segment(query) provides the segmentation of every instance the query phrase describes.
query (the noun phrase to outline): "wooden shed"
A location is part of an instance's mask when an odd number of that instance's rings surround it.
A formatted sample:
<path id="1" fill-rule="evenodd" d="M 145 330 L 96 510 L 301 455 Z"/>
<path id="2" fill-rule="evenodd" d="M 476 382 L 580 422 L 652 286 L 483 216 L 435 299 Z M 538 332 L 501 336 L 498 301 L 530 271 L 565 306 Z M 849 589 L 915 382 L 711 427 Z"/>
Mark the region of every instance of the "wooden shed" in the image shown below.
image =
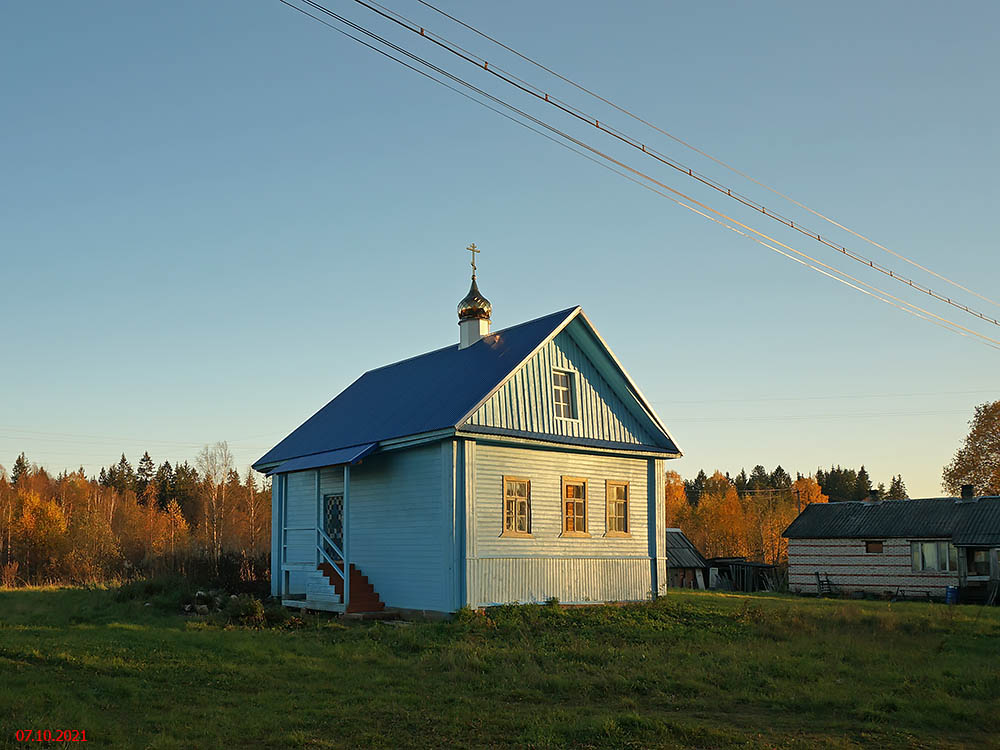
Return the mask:
<path id="1" fill-rule="evenodd" d="M 680 528 L 667 528 L 666 533 L 667 567 L 668 586 L 677 588 L 708 589 L 708 563 L 695 546 L 686 536 Z"/>

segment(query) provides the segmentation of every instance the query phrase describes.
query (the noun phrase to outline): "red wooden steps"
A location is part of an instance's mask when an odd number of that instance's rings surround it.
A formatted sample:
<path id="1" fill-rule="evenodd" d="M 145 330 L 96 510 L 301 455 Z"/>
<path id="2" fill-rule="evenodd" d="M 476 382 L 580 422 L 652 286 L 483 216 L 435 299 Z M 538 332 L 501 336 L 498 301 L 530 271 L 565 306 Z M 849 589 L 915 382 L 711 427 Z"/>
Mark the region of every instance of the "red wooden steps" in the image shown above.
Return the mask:
<path id="1" fill-rule="evenodd" d="M 385 605 L 366 576 L 361 573 L 352 563 L 350 569 L 350 601 L 346 609 L 346 613 L 370 612 L 379 612 L 385 610 Z M 329 563 L 324 562 L 318 566 L 339 595 L 343 598 L 343 582 L 340 576 Z"/>

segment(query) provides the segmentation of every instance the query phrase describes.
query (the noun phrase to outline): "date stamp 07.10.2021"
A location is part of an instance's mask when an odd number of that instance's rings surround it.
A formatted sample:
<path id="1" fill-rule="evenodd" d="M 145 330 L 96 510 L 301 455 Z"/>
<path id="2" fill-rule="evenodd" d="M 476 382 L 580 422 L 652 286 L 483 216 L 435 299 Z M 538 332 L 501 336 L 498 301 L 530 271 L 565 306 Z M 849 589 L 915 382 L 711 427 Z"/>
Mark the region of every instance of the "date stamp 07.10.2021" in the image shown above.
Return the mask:
<path id="1" fill-rule="evenodd" d="M 25 729 L 15 731 L 15 740 L 21 742 L 87 742 L 86 730 L 71 729 L 57 730 Z"/>

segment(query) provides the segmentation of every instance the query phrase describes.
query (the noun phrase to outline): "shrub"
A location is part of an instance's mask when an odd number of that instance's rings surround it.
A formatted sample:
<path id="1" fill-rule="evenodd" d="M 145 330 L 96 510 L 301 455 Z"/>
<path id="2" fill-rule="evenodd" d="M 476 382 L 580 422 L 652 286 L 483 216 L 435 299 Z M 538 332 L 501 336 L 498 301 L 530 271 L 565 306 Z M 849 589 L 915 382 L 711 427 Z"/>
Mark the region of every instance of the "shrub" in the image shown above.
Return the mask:
<path id="1" fill-rule="evenodd" d="M 230 592 L 244 594 L 255 594 L 260 597 L 266 597 L 270 591 L 270 554 L 249 555 L 245 553 L 225 552 L 219 558 L 217 562 L 207 557 L 192 558 L 187 562 L 186 574 L 189 579 L 207 588 L 218 588 Z"/>
<path id="2" fill-rule="evenodd" d="M 242 594 L 229 600 L 225 607 L 225 613 L 230 624 L 234 624 L 255 627 L 262 627 L 266 622 L 266 615 L 264 605 L 259 599 L 247 594 Z"/>
<path id="3" fill-rule="evenodd" d="M 18 561 L 12 561 L 0 567 L 0 586 L 7 588 L 12 588 L 17 584 L 19 565 Z"/>
<path id="4" fill-rule="evenodd" d="M 133 600 L 147 601 L 157 608 L 172 612 L 177 612 L 188 602 L 193 598 L 194 590 L 191 583 L 183 577 L 176 575 L 167 575 L 152 578 L 134 580 L 121 585 L 114 594 L 115 600 L 121 602 Z"/>

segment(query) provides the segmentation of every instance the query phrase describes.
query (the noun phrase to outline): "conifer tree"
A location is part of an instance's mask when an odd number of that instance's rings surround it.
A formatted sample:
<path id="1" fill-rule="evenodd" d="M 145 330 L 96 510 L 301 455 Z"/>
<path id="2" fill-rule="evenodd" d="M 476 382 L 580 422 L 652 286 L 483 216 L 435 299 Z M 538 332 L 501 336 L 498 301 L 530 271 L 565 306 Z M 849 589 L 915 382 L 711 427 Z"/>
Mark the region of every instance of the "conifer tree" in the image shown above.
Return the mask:
<path id="1" fill-rule="evenodd" d="M 161 508 L 165 509 L 174 498 L 174 471 L 169 461 L 164 461 L 158 468 L 154 477 L 153 481 L 157 486 L 157 493 Z"/>
<path id="2" fill-rule="evenodd" d="M 856 476 L 853 494 L 853 500 L 862 501 L 869 498 L 872 487 L 871 480 L 863 464 Z"/>
<path id="3" fill-rule="evenodd" d="M 740 472 L 736 477 L 734 481 L 734 486 L 736 487 L 738 494 L 742 496 L 748 488 L 748 478 L 745 469 L 742 467 Z"/>
<path id="4" fill-rule="evenodd" d="M 892 500 L 904 500 L 909 499 L 907 490 L 900 474 L 892 477 L 889 488 L 886 494 L 886 498 Z"/>
<path id="5" fill-rule="evenodd" d="M 11 484 L 17 486 L 20 479 L 28 473 L 30 468 L 23 451 L 17 458 L 12 468 L 11 475 Z"/>
<path id="6" fill-rule="evenodd" d="M 145 495 L 146 490 L 154 476 L 155 466 L 148 452 L 144 453 L 137 466 L 135 489 L 137 496 L 141 498 Z"/>
<path id="7" fill-rule="evenodd" d="M 114 486 L 117 491 L 122 494 L 130 490 L 135 491 L 135 473 L 131 465 L 126 458 L 124 453 L 122 453 L 120 460 L 116 467 Z"/>
<path id="8" fill-rule="evenodd" d="M 708 478 L 704 470 L 700 470 L 694 480 L 686 480 L 684 484 L 687 495 L 688 503 L 693 507 L 697 507 L 706 482 Z"/>
<path id="9" fill-rule="evenodd" d="M 753 490 L 770 489 L 770 478 L 768 473 L 762 465 L 756 465 L 753 469 L 749 477 L 748 485 L 748 489 Z"/>
<path id="10" fill-rule="evenodd" d="M 791 478 L 779 464 L 769 476 L 769 484 L 771 489 L 786 489 L 791 487 L 792 482 Z"/>

